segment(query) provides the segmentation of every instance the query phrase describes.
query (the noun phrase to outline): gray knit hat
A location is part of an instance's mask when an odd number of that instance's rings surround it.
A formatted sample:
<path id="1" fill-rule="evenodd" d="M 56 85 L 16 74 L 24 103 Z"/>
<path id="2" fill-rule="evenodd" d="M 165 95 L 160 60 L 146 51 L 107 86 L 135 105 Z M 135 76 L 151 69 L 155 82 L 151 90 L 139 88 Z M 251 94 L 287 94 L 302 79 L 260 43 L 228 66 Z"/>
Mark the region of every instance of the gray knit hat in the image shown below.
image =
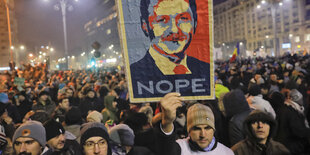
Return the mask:
<path id="1" fill-rule="evenodd" d="M 207 106 L 197 103 L 199 104 L 195 104 L 190 107 L 189 108 L 187 112 L 187 131 L 189 132 L 194 126 L 199 125 L 208 125 L 214 129 L 215 131 L 214 116 L 214 115 L 211 109 Z"/>
<path id="2" fill-rule="evenodd" d="M 46 134 L 45 129 L 41 123 L 37 121 L 27 121 L 27 122 L 22 124 L 15 132 L 13 136 L 13 144 L 14 144 L 17 138 L 22 137 L 27 137 L 32 138 L 37 141 L 43 148 L 46 144 Z"/>
<path id="3" fill-rule="evenodd" d="M 134 144 L 134 140 L 135 136 L 133 131 L 128 125 L 124 124 L 119 124 L 111 128 L 110 133 L 109 131 L 110 138 L 113 142 L 122 146 L 133 146 Z"/>

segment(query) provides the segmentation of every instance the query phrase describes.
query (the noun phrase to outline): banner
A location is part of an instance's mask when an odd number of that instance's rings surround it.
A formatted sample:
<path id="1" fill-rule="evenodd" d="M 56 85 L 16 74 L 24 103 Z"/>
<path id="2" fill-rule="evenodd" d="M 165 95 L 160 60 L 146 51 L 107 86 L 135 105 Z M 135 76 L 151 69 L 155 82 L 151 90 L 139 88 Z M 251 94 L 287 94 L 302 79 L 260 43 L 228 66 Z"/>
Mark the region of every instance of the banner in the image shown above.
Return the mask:
<path id="1" fill-rule="evenodd" d="M 130 102 L 152 102 L 158 101 L 166 94 L 170 92 L 179 92 L 185 100 L 193 100 L 214 99 L 214 84 L 213 43 L 213 0 L 118 0 L 119 25 L 120 35 L 126 67 L 126 74 L 128 81 Z"/>

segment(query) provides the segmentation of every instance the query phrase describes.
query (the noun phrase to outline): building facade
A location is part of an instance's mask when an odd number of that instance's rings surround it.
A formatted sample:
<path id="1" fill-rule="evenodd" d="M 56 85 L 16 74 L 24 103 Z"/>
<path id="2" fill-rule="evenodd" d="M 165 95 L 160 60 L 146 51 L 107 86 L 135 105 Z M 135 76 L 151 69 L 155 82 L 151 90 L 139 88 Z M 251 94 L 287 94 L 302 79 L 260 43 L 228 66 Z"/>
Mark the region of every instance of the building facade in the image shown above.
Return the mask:
<path id="1" fill-rule="evenodd" d="M 85 23 L 84 28 L 85 34 L 86 32 L 85 43 L 86 43 L 85 47 L 87 47 L 85 56 L 88 56 L 88 65 L 94 58 L 94 51 L 92 47 L 92 43 L 96 42 L 100 43 L 101 47 L 99 50 L 101 53 L 100 57 L 95 59 L 98 63 L 98 67 L 102 67 L 102 65 L 107 65 L 111 64 L 110 60 L 113 59 L 112 62 L 115 60 L 119 61 L 118 64 L 122 64 L 122 58 L 120 42 L 119 34 L 118 29 L 118 17 L 117 8 L 114 0 L 106 0 L 98 2 L 98 3 L 93 10 L 96 12 L 89 12 L 89 21 Z"/>
<path id="2" fill-rule="evenodd" d="M 310 0 L 229 0 L 214 6 L 214 43 L 216 48 L 222 48 L 225 57 L 227 58 L 231 55 L 233 50 L 239 42 L 242 57 L 246 55 L 246 51 L 250 52 L 257 51 L 264 52 L 268 55 L 273 56 L 278 54 L 282 55 L 286 52 L 301 52 L 310 50 Z"/>
<path id="3" fill-rule="evenodd" d="M 1 68 L 0 69 L 3 69 L 3 67 L 8 67 L 9 65 L 9 60 L 11 59 L 10 54 L 10 44 L 9 40 L 8 21 L 7 16 L 6 5 L 4 0 L 0 0 L 0 66 Z M 15 16 L 14 7 L 15 9 L 14 0 L 10 0 L 6 2 L 9 8 L 9 12 L 10 20 L 12 44 L 13 46 L 17 41 L 17 22 Z M 13 50 L 13 59 L 15 59 L 15 54 Z"/>

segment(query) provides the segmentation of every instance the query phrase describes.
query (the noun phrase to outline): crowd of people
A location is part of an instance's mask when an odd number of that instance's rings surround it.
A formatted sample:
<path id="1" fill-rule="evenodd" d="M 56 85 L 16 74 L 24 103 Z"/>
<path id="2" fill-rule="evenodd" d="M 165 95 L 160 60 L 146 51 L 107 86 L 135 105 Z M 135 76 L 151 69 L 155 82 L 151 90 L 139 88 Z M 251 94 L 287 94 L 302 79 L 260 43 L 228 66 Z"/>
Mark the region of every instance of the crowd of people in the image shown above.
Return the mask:
<path id="1" fill-rule="evenodd" d="M 126 76 L 119 71 L 98 70 L 94 71 L 87 70 L 77 71 L 49 71 L 45 65 L 25 65 L 21 68 L 1 74 L 0 89 L 0 154 L 34 155 L 43 154 L 78 155 L 82 154 L 91 155 L 95 154 L 110 155 L 150 155 L 155 154 L 166 155 L 187 155 L 191 154 L 226 155 L 284 155 L 288 154 L 297 155 L 303 155 L 310 154 L 310 129 L 309 125 L 310 115 L 309 97 L 310 91 L 310 56 L 286 55 L 280 58 L 269 57 L 265 58 L 240 59 L 232 63 L 228 61 L 216 61 L 214 74 L 215 100 L 184 101 L 179 92 L 166 94 L 159 103 L 133 103 L 129 101 Z M 15 82 L 20 78 L 25 82 Z"/>

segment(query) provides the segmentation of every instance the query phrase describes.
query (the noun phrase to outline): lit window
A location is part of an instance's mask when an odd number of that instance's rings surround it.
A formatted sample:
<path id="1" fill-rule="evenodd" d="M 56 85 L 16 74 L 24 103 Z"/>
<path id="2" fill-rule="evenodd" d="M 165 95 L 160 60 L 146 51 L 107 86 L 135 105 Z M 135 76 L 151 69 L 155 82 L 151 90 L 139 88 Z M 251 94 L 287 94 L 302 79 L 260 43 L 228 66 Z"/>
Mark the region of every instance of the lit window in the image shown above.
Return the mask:
<path id="1" fill-rule="evenodd" d="M 298 36 L 295 37 L 295 42 L 300 42 L 300 37 Z"/>
<path id="2" fill-rule="evenodd" d="M 111 34 L 111 29 L 107 29 L 107 32 L 106 30 L 107 35 Z"/>
<path id="3" fill-rule="evenodd" d="M 306 34 L 305 39 L 306 41 L 310 41 L 310 34 Z"/>

